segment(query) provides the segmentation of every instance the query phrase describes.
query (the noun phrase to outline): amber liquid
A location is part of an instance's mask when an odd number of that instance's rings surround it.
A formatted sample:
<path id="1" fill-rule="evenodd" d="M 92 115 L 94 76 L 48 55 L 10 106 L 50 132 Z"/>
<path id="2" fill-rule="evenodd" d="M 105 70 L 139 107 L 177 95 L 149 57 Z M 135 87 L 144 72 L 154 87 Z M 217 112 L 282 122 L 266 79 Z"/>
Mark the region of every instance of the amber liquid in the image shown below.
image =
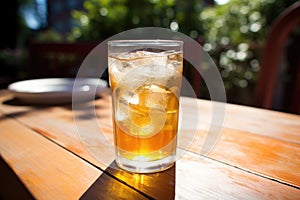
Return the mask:
<path id="1" fill-rule="evenodd" d="M 173 65 L 176 70 L 167 68 L 168 67 L 157 64 L 148 65 L 153 58 L 147 58 L 121 59 L 114 57 L 109 57 L 109 66 L 110 84 L 112 91 L 113 113 L 114 139 L 117 156 L 117 164 L 134 161 L 138 161 L 138 165 L 149 162 L 161 160 L 165 158 L 169 158 L 170 162 L 174 162 L 175 158 L 176 145 L 177 141 L 178 122 L 179 96 L 181 83 L 182 63 L 182 54 L 172 54 L 168 59 L 168 63 L 172 63 L 171 57 L 175 64 Z M 142 63 L 146 63 L 139 69 L 130 71 L 124 75 L 122 70 L 130 65 L 135 66 Z M 124 161 L 118 161 L 118 158 L 124 159 Z M 162 57 L 158 57 L 157 60 L 161 59 L 163 61 Z"/>
<path id="2" fill-rule="evenodd" d="M 178 108 L 179 104 L 178 99 L 174 93 L 165 88 L 154 85 L 146 85 L 137 90 L 139 102 L 136 104 L 129 102 L 128 105 L 128 118 L 118 120 L 118 117 L 114 118 L 114 122 L 115 144 L 118 149 L 120 155 L 125 158 L 133 160 L 157 160 L 174 154 L 176 146 L 176 137 L 178 126 Z M 165 105 L 160 104 L 160 106 L 155 105 L 154 107 L 150 107 L 149 102 L 157 102 L 157 100 L 165 101 Z M 119 104 L 123 104 L 122 97 L 113 100 L 115 101 L 119 101 Z M 123 109 L 116 106 L 116 109 Z"/>

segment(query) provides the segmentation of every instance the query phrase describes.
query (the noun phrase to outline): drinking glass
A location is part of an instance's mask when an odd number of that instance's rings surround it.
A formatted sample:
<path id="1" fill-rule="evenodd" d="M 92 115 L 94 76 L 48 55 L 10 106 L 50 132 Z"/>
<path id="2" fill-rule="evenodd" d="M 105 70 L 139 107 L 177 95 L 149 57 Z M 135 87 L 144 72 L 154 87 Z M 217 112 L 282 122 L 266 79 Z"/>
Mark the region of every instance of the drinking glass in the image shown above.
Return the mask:
<path id="1" fill-rule="evenodd" d="M 179 107 L 179 99 L 182 81 L 183 59 L 183 42 L 176 40 L 116 40 L 108 42 L 108 64 L 109 78 L 112 94 L 113 126 L 116 161 L 117 165 L 121 168 L 128 171 L 140 173 L 149 173 L 161 171 L 171 167 L 174 163 L 176 159 L 176 153 Z"/>

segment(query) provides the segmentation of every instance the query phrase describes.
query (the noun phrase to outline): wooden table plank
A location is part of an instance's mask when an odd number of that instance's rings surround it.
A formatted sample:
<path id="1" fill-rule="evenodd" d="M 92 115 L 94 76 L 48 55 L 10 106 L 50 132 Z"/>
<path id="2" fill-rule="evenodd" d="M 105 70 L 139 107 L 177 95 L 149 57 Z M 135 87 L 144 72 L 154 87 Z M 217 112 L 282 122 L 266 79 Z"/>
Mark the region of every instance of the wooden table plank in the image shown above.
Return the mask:
<path id="1" fill-rule="evenodd" d="M 210 156 L 223 162 L 264 175 L 271 178 L 275 178 L 287 183 L 300 187 L 300 173 L 296 173 L 300 165 L 300 161 L 299 150 L 300 146 L 293 142 L 289 142 L 281 139 L 277 140 L 273 137 L 269 137 L 251 132 L 247 132 L 229 128 L 225 126 L 222 135 L 215 148 Z M 106 141 L 102 141 L 98 139 L 90 139 L 92 143 L 87 145 L 96 146 L 93 152 L 107 152 L 102 155 L 111 155 L 102 159 L 107 160 L 105 163 L 95 161 L 86 150 L 86 147 L 82 146 L 74 128 L 71 112 L 67 109 L 59 107 L 47 108 L 46 112 L 43 110 L 39 111 L 35 111 L 25 116 L 17 117 L 24 123 L 33 129 L 50 138 L 86 159 L 104 169 L 113 161 L 113 156 L 112 147 L 108 145 Z M 102 108 L 95 111 L 98 113 L 100 126 L 104 130 L 105 136 L 112 144 L 111 115 L 109 114 L 103 115 L 108 112 L 110 113 L 110 98 L 97 99 L 96 105 Z M 207 130 L 200 130 L 196 132 L 189 130 L 192 126 L 185 121 L 181 132 L 181 136 L 180 140 L 184 140 L 193 141 L 193 144 L 188 148 L 193 152 L 200 153 L 202 143 L 207 134 Z M 85 112 L 88 113 L 87 109 L 94 108 L 87 105 L 81 110 L 72 112 L 82 112 L 82 124 L 86 123 L 91 124 L 93 119 L 88 118 L 86 120 Z M 84 129 L 80 131 L 88 137 L 94 132 L 89 125 L 84 125 Z M 284 155 L 289 155 L 293 162 L 289 162 Z M 272 112 L 276 116 L 280 114 L 286 115 L 284 113 Z M 288 115 L 289 117 L 294 116 L 293 121 L 299 116 Z M 281 129 L 285 130 L 284 127 L 285 123 L 283 123 Z M 290 174 L 289 171 L 295 171 L 295 174 Z M 247 154 L 247 162 L 244 161 Z M 185 146 L 180 145 L 181 148 L 185 148 Z M 292 133 L 296 135 L 296 130 Z M 98 145 L 93 144 L 97 141 Z M 63 125 L 60 121 L 64 121 Z M 269 134 L 273 134 L 270 130 Z"/>
<path id="2" fill-rule="evenodd" d="M 114 160 L 113 149 L 109 143 L 100 139 L 95 136 L 95 138 L 90 138 L 99 132 L 99 128 L 90 124 L 97 124 L 97 119 L 92 119 L 85 114 L 88 113 L 87 109 L 89 109 L 90 105 L 82 105 L 84 110 L 74 110 L 72 114 L 72 107 L 68 105 L 62 107 L 58 106 L 48 107 L 37 107 L 32 108 L 25 106 L 16 106 L 4 105 L 0 105 L 0 110 L 10 116 L 16 118 L 20 122 L 29 128 L 39 133 L 50 140 L 58 144 L 103 169 L 104 169 Z M 104 152 L 103 155 L 107 161 L 104 163 L 98 161 L 94 158 L 83 144 L 82 138 L 86 136 L 88 139 L 88 144 L 93 147 L 93 146 L 97 146 L 97 151 Z M 78 113 L 79 117 L 80 125 L 76 126 L 73 116 L 74 113 Z M 108 138 L 109 136 L 112 143 L 112 135 L 111 128 L 109 130 Z M 107 123 L 111 123 L 111 119 L 106 119 Z M 107 131 L 104 125 L 103 129 Z"/>
<path id="3" fill-rule="evenodd" d="M 95 168 L 89 165 L 74 155 L 56 145 L 40 135 L 26 128 L 12 119 L 6 118 L 1 115 L 0 125 L 1 129 L 0 140 L 0 149 L 1 155 L 9 165 L 19 176 L 22 181 L 35 197 L 39 199 L 49 198 L 50 199 L 75 199 L 81 196 L 86 189 L 100 176 L 101 172 Z"/>
<path id="4" fill-rule="evenodd" d="M 287 184 L 291 184 L 297 187 L 300 187 L 300 123 L 300 116 L 284 113 L 236 105 L 226 104 L 226 116 L 223 128 L 219 139 L 215 141 L 216 145 L 208 156 L 212 158 L 236 167 L 250 171 L 267 177 L 272 178 Z M 200 101 L 198 111 L 202 115 L 208 116 L 206 117 L 199 116 L 199 128 L 196 132 L 193 124 L 195 120 L 187 118 L 184 119 L 180 135 L 182 135 L 180 143 L 180 148 L 200 154 L 204 142 L 210 134 L 208 131 L 210 125 L 209 123 L 212 113 L 211 106 L 213 105 L 208 101 Z M 192 114 L 197 108 L 193 99 L 184 99 L 182 106 L 188 110 L 184 111 L 190 113 L 187 117 L 192 116 Z M 267 122 L 267 126 L 263 124 Z"/>
<path id="5" fill-rule="evenodd" d="M 217 160 L 222 161 L 245 170 L 254 172 L 282 182 L 296 186 L 300 189 L 300 145 L 293 143 L 272 138 L 255 135 L 229 128 L 224 128 L 221 138 L 209 156 Z"/>
<path id="6" fill-rule="evenodd" d="M 246 132 L 224 127 L 221 136 L 212 150 L 207 156 L 214 159 L 242 169 L 260 174 L 270 178 L 276 179 L 285 183 L 293 185 L 300 188 L 300 145 L 296 143 L 293 143 L 281 140 L 277 140 L 271 137 L 262 136 Z M 189 130 L 184 130 L 181 134 L 185 135 L 185 140 L 189 140 L 193 141 L 187 149 L 184 145 L 183 149 L 189 151 L 199 154 L 201 154 L 202 145 L 208 134 L 206 130 L 200 130 L 196 132 Z"/>
<path id="7" fill-rule="evenodd" d="M 299 194 L 298 182 L 299 148 L 297 141 L 299 132 L 297 123 L 299 119 L 297 115 L 288 115 L 276 112 L 268 112 L 254 108 L 255 114 L 249 115 L 248 120 L 242 120 L 241 124 L 234 126 L 240 114 L 244 119 L 252 109 L 229 104 L 226 108 L 226 119 L 221 138 L 209 156 L 209 162 L 205 162 L 205 169 L 209 172 L 204 176 L 214 180 L 218 177 L 212 174 L 222 175 L 226 177 L 219 187 L 219 182 L 211 182 L 207 185 L 203 184 L 192 186 L 195 181 L 202 180 L 203 172 L 199 173 L 198 169 L 203 169 L 201 162 L 195 160 L 197 154 L 186 152 L 177 163 L 175 173 L 176 181 L 172 183 L 172 178 L 166 179 L 171 181 L 168 186 L 161 187 L 158 177 L 171 177 L 168 171 L 152 175 L 138 175 L 121 171 L 117 171 L 107 168 L 106 172 L 132 187 L 154 198 L 159 198 L 165 189 L 172 192 L 172 184 L 176 186 L 176 197 L 184 197 L 189 193 L 206 197 L 212 196 L 200 193 L 204 191 L 210 192 L 211 188 L 216 187 L 220 190 L 219 193 L 211 193 L 211 195 L 227 195 L 238 198 L 244 196 L 232 195 L 233 189 L 236 193 L 246 191 L 249 198 L 252 194 L 263 199 L 273 195 L 274 190 L 270 187 L 274 184 L 278 191 L 283 190 L 282 197 L 289 198 Z M 112 163 L 102 163 L 89 154 L 85 146 L 81 144 L 75 129 L 70 106 L 60 107 L 39 108 L 26 111 L 27 107 L 19 107 L 1 104 L 0 110 L 14 117 L 31 129 L 37 131 L 45 137 L 53 141 L 103 169 Z M 112 140 L 111 111 L 110 96 L 97 100 L 94 105 L 86 104 L 83 110 L 72 110 L 81 116 L 77 119 L 81 122 L 81 130 L 87 138 L 86 145 L 103 155 L 112 153 L 107 142 Z M 190 129 L 192 121 L 188 118 L 183 118 L 182 131 L 183 140 L 194 141 L 189 148 L 189 151 L 198 153 L 209 126 L 209 119 L 211 115 L 208 101 L 197 100 L 198 108 L 189 101 L 196 101 L 183 97 L 183 106 L 192 118 L 196 108 L 203 116 L 200 120 L 197 132 Z M 91 124 L 94 119 L 87 113 L 96 106 L 99 128 L 103 130 L 106 141 L 99 141 L 92 133 L 95 131 Z M 277 120 L 275 126 L 284 131 L 280 132 L 269 126 L 264 129 L 263 122 L 257 121 L 255 116 L 261 113 L 272 122 L 272 117 L 284 117 L 286 121 Z M 245 131 L 245 127 L 252 125 L 258 123 L 258 127 Z M 287 163 L 286 155 L 290 155 L 293 160 Z M 220 187 L 224 184 L 230 183 L 230 187 Z M 297 187 L 290 187 L 286 184 L 293 184 Z M 287 127 L 293 127 L 289 130 L 283 129 Z M 280 193 L 276 191 L 275 194 L 279 197 Z M 254 187 L 258 182 L 260 186 Z M 185 149 L 186 145 L 180 148 Z M 236 118 L 231 119 L 232 115 Z M 257 159 L 260 155 L 261 160 Z M 227 173 L 222 174 L 218 171 Z M 179 176 L 187 176 L 182 178 Z M 275 179 L 279 179 L 278 183 Z"/>
<path id="8" fill-rule="evenodd" d="M 228 165 L 226 165 L 210 158 L 202 157 L 193 153 L 187 152 L 176 162 L 176 198 L 181 199 L 194 199 L 195 197 L 199 199 L 267 199 L 265 200 L 274 199 L 299 199 L 300 194 L 300 190 L 269 179 L 264 178 Z"/>
<path id="9" fill-rule="evenodd" d="M 34 200 L 34 198 L 32 195 L 25 186 L 15 173 L 3 159 L 0 155 L 0 199 L 6 200 L 7 199 L 15 199 L 30 200 Z"/>
<path id="10" fill-rule="evenodd" d="M 269 137 L 294 143 L 300 143 L 300 115 L 292 114 L 269 110 L 239 105 L 229 104 L 225 104 L 225 114 L 224 127 L 244 131 L 247 126 L 247 132 L 254 134 L 261 135 Z M 213 114 L 213 104 L 216 103 L 217 106 L 218 103 L 209 101 L 202 100 L 198 99 L 197 101 L 194 99 L 185 97 L 181 97 L 181 103 L 187 113 L 197 113 L 200 115 L 198 116 L 186 114 L 183 124 L 185 129 L 189 129 L 191 127 L 189 121 L 195 122 L 194 116 L 199 118 L 198 124 L 200 130 L 208 130 L 211 123 L 211 118 Z"/>
<path id="11" fill-rule="evenodd" d="M 227 104 L 230 108 L 226 114 L 227 115 L 225 123 L 226 127 L 234 129 L 243 131 L 247 126 L 247 132 L 274 138 L 277 139 L 300 144 L 300 115 L 298 115 L 269 110 L 243 106 Z"/>
<path id="12" fill-rule="evenodd" d="M 99 190 L 101 193 L 100 197 L 113 198 L 121 198 L 130 197 L 140 199 L 145 199 L 144 196 L 117 181 L 85 161 L 72 153 L 50 141 L 44 137 L 31 130 L 14 120 L 4 116 L 0 112 L 0 131 L 0 150 L 1 156 L 14 171 L 36 199 L 77 199 L 85 193 L 99 177 L 101 175 L 104 184 L 108 183 L 115 186 L 115 191 Z M 118 193 L 119 190 L 123 191 L 125 193 Z"/>
<path id="13" fill-rule="evenodd" d="M 133 190 L 129 190 L 128 187 L 112 178 L 112 177 L 104 173 L 96 180 L 93 184 L 80 198 L 82 200 L 93 200 L 100 199 L 98 200 L 111 199 L 131 199 L 138 200 L 149 199 L 147 195 L 143 194 L 142 195 L 138 192 Z"/>
<path id="14" fill-rule="evenodd" d="M 292 187 L 256 174 L 221 162 L 207 157 L 202 157 L 197 154 L 189 152 L 185 152 L 171 169 L 159 173 L 149 174 L 135 174 L 116 169 L 115 163 L 112 164 L 106 171 L 118 179 L 147 194 L 152 198 L 157 199 L 196 199 L 218 199 L 222 198 L 231 199 L 294 199 L 300 195 L 300 191 L 299 188 Z"/>

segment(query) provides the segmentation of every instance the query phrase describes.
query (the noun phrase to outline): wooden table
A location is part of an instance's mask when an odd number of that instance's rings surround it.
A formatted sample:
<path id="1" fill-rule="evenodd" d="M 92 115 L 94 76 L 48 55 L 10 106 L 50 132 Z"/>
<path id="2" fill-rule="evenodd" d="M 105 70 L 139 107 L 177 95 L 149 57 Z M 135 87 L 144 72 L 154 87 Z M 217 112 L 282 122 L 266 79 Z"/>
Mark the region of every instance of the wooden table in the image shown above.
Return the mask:
<path id="1" fill-rule="evenodd" d="M 185 115 L 181 120 L 180 142 L 178 148 L 182 153 L 174 166 L 166 171 L 160 173 L 146 174 L 138 174 L 130 173 L 117 169 L 114 159 L 111 155 L 112 135 L 111 110 L 111 99 L 109 93 L 103 94 L 101 98 L 81 105 L 75 110 L 71 105 L 59 106 L 44 106 L 36 107 L 22 104 L 14 99 L 8 92 L 2 91 L 0 95 L 0 151 L 2 160 L 0 167 L 0 189 L 2 198 L 45 199 L 152 199 L 300 199 L 300 116 L 272 111 L 236 105 L 226 104 L 225 119 L 220 136 L 211 152 L 206 155 L 200 155 L 201 146 L 208 136 L 212 113 L 212 102 L 203 100 L 198 100 L 185 97 L 181 97 L 181 108 Z M 102 131 L 102 136 L 94 134 L 95 128 L 92 122 L 97 121 L 97 129 Z M 200 117 L 196 127 L 192 119 L 196 117 L 197 110 Z M 96 113 L 96 118 L 90 113 Z"/>

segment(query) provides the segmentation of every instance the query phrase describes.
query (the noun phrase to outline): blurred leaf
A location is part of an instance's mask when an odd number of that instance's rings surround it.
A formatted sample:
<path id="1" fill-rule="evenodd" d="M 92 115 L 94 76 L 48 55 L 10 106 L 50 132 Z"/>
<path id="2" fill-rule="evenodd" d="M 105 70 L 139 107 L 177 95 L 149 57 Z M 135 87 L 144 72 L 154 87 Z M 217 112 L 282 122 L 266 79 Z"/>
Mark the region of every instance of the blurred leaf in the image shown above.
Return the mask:
<path id="1" fill-rule="evenodd" d="M 175 0 L 84 0 L 84 11 L 74 11 L 72 15 L 78 25 L 72 31 L 69 38 L 79 40 L 102 40 L 120 32 L 137 27 L 160 27 L 169 28 L 172 24 L 176 30 L 185 34 L 199 41 L 204 37 L 205 43 L 203 47 L 210 55 L 218 66 L 224 81 L 227 92 L 233 96 L 231 100 L 236 102 L 240 101 L 238 94 L 245 93 L 246 89 L 250 95 L 255 85 L 260 66 L 259 64 L 261 53 L 269 28 L 274 20 L 279 16 L 282 11 L 298 0 L 231 0 L 228 4 L 205 8 L 205 0 L 191 0 L 187 1 Z M 247 48 L 242 48 L 244 44 L 246 44 Z"/>
<path id="2" fill-rule="evenodd" d="M 203 27 L 203 32 L 206 43 L 204 46 L 206 51 L 212 56 L 215 62 L 219 67 L 228 93 L 231 94 L 229 101 L 241 103 L 242 99 L 239 99 L 239 95 L 246 87 L 250 94 L 253 92 L 260 66 L 259 62 L 261 58 L 261 52 L 269 29 L 273 21 L 279 16 L 282 11 L 297 0 L 254 0 L 250 1 L 246 0 L 231 0 L 230 2 L 224 5 L 217 6 L 210 8 L 204 9 L 198 18 L 202 21 Z"/>

